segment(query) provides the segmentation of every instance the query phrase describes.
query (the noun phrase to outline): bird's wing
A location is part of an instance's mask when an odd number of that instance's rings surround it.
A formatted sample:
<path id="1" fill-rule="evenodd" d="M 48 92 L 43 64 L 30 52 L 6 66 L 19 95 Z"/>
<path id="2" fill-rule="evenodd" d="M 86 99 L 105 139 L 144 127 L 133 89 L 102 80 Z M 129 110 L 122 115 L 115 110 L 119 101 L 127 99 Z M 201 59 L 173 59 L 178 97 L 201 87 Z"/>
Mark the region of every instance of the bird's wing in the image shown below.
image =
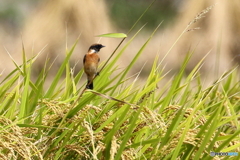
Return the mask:
<path id="1" fill-rule="evenodd" d="M 83 64 L 85 64 L 86 58 L 86 54 L 83 59 Z"/>

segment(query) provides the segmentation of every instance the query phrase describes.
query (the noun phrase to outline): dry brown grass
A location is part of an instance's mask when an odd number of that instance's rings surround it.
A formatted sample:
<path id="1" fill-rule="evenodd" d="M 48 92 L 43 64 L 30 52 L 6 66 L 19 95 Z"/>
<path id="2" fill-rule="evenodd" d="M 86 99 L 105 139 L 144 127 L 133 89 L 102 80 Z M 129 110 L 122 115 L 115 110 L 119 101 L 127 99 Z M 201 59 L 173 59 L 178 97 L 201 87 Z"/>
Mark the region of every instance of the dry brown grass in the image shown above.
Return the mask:
<path id="1" fill-rule="evenodd" d="M 0 148 L 1 152 L 0 154 L 0 158 L 4 160 L 15 159 L 33 159 L 37 158 L 38 159 L 43 160 L 43 157 L 40 151 L 36 145 L 35 147 L 34 141 L 32 138 L 28 138 L 28 134 L 33 134 L 34 132 L 32 131 L 29 133 L 28 129 L 18 127 L 15 123 L 10 120 L 5 118 L 6 117 L 0 117 L 0 135 L 1 133 L 0 140 Z"/>

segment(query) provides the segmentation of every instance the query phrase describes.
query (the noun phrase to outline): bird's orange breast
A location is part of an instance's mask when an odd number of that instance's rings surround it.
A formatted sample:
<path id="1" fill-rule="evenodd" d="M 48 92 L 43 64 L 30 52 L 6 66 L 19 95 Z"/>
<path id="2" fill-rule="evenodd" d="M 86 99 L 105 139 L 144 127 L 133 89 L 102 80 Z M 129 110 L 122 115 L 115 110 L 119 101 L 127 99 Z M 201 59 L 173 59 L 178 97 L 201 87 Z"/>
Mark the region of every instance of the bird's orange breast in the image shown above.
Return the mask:
<path id="1" fill-rule="evenodd" d="M 84 69 L 86 73 L 90 75 L 91 74 L 95 74 L 97 71 L 98 64 L 99 60 L 99 56 L 95 53 L 89 54 L 90 53 L 86 54 L 84 64 Z"/>
<path id="2" fill-rule="evenodd" d="M 99 56 L 97 54 L 93 53 L 94 54 L 87 54 L 85 58 L 85 61 L 84 66 L 87 65 L 96 65 L 97 67 L 99 60 Z"/>
<path id="3" fill-rule="evenodd" d="M 97 63 L 98 65 L 99 57 L 96 53 L 89 54 L 89 52 L 86 56 L 86 62 L 90 62 Z"/>

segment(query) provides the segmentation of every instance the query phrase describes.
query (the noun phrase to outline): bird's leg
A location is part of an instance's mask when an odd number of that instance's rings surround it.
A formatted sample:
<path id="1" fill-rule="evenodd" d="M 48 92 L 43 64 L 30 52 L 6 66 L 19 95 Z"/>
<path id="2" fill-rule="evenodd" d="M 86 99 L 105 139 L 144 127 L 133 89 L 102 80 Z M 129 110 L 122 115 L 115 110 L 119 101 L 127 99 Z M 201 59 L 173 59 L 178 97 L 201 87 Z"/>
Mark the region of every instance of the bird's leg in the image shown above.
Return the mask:
<path id="1" fill-rule="evenodd" d="M 89 89 L 93 89 L 93 82 L 89 80 L 87 82 L 86 88 Z"/>

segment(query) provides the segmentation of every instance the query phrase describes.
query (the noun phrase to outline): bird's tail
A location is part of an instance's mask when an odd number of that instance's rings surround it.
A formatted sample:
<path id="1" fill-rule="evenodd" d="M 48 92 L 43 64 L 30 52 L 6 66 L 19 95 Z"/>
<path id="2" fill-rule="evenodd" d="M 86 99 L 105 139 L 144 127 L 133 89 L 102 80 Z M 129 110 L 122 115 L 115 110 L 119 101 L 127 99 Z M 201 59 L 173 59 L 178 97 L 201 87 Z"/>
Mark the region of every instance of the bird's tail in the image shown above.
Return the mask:
<path id="1" fill-rule="evenodd" d="M 89 79 L 87 82 L 86 88 L 89 89 L 93 89 L 93 81 L 92 83 Z"/>

